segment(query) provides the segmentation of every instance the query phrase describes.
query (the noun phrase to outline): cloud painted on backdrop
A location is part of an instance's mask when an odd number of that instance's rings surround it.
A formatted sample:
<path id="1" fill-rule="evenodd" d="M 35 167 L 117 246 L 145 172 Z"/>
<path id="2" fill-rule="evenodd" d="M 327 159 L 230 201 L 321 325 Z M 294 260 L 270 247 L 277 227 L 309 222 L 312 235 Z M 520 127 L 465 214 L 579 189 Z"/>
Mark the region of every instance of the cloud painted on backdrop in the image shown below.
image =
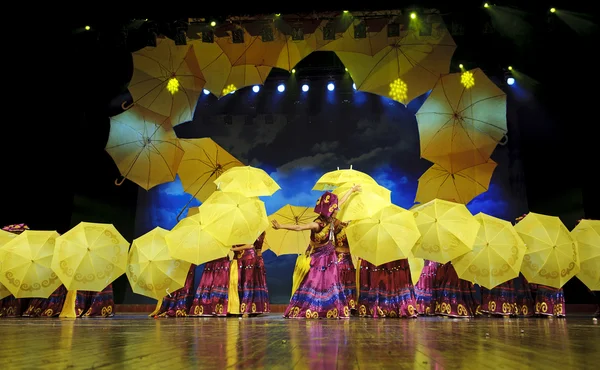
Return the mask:
<path id="1" fill-rule="evenodd" d="M 467 207 L 474 215 L 481 212 L 492 216 L 506 220 L 513 220 L 515 216 L 510 212 L 510 204 L 507 200 L 509 196 L 502 187 L 492 182 L 486 192 L 481 194 L 472 200 L 467 206 Z"/>

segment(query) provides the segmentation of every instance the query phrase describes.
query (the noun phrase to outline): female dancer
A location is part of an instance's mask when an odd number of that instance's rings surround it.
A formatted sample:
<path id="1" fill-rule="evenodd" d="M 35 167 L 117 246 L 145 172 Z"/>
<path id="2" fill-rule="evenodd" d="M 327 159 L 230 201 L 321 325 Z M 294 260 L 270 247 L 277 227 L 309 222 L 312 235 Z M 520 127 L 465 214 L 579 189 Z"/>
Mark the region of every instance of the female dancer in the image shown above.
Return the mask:
<path id="1" fill-rule="evenodd" d="M 160 308 L 149 316 L 158 317 L 184 317 L 188 315 L 194 297 L 193 292 L 196 265 L 192 264 L 190 268 L 184 284 L 184 287 L 175 291 L 169 296 L 162 298 Z"/>
<path id="2" fill-rule="evenodd" d="M 253 245 L 249 245 L 231 248 L 235 253 L 235 259 L 237 260 L 238 274 L 237 284 L 240 304 L 239 313 L 246 317 L 249 315 L 257 315 L 270 312 L 269 303 L 269 295 L 266 280 L 266 273 L 264 263 L 262 256 L 262 248 L 266 234 L 264 231 Z"/>
<path id="3" fill-rule="evenodd" d="M 434 284 L 434 288 L 433 301 L 435 314 L 444 316 L 466 318 L 473 317 L 478 314 L 479 303 L 476 294 L 475 288 L 473 283 L 458 278 L 456 271 L 450 261 L 438 268 Z"/>
<path id="4" fill-rule="evenodd" d="M 436 262 L 428 260 L 424 260 L 424 266 L 418 281 L 414 286 L 417 308 L 418 315 L 434 315 L 432 304 L 434 285 L 436 274 L 440 264 Z"/>
<path id="5" fill-rule="evenodd" d="M 224 257 L 219 259 L 206 263 L 200 282 L 195 294 L 192 305 L 189 312 L 189 316 L 227 316 L 229 280 L 229 272 L 230 264 L 229 257 Z"/>
<path id="6" fill-rule="evenodd" d="M 272 223 L 274 229 L 284 229 L 294 231 L 311 230 L 311 241 L 306 252 L 311 258 L 310 269 L 300 284 L 299 288 L 294 292 L 284 315 L 285 318 L 349 318 L 350 312 L 349 307 L 345 305 L 347 302 L 340 279 L 334 242 L 335 219 L 334 214 L 338 209 L 349 197 L 353 193 L 360 190 L 360 186 L 356 185 L 339 200 L 336 195 L 329 192 L 324 193 L 319 199 L 314 210 L 320 216 L 309 224 L 297 225 L 279 224 L 275 219 Z"/>
<path id="7" fill-rule="evenodd" d="M 348 241 L 345 230 L 349 223 L 337 222 L 335 229 L 335 249 L 337 258 L 338 270 L 341 284 L 347 301 L 344 305 L 349 307 L 351 311 L 356 310 L 357 306 L 356 270 L 351 257 L 349 247 Z"/>
<path id="8" fill-rule="evenodd" d="M 20 317 L 28 305 L 30 299 L 18 299 L 11 295 L 0 300 L 0 317 Z M 19 235 L 30 228 L 25 224 L 14 224 L 3 227 L 2 230 L 9 232 L 13 234 Z"/>

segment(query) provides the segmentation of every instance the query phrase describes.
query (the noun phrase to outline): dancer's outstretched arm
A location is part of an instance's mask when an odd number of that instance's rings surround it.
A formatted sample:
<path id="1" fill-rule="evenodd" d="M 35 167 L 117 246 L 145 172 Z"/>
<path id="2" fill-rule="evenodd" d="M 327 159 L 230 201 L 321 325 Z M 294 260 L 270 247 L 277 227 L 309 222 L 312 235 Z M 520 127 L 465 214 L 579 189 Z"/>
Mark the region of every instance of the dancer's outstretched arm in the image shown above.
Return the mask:
<path id="1" fill-rule="evenodd" d="M 272 225 L 273 229 L 277 230 L 281 229 L 295 231 L 302 231 L 309 230 L 316 231 L 320 230 L 322 226 L 318 223 L 316 222 L 312 222 L 305 224 L 279 224 L 277 220 L 272 220 Z"/>
<path id="2" fill-rule="evenodd" d="M 346 192 L 338 202 L 338 208 L 341 208 L 343 204 L 347 201 L 352 194 L 356 192 L 361 191 L 361 186 L 359 185 L 354 185 L 351 189 Z"/>
<path id="3" fill-rule="evenodd" d="M 253 244 L 247 244 L 245 245 L 239 246 L 235 246 L 231 248 L 231 251 L 238 252 L 236 251 L 241 251 L 255 248 Z"/>

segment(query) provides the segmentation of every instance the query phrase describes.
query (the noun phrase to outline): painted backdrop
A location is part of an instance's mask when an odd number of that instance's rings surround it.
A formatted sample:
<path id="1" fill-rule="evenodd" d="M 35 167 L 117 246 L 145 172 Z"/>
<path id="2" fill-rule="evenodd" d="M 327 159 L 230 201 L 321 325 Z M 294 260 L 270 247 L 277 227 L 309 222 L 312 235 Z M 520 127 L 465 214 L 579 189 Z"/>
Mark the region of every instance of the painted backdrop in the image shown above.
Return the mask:
<path id="1" fill-rule="evenodd" d="M 391 190 L 393 203 L 408 209 L 413 205 L 418 179 L 432 164 L 419 157 L 419 139 L 415 114 L 427 96 L 415 100 L 407 107 L 385 98 L 352 90 L 351 81 L 338 81 L 339 87 L 331 92 L 325 88 L 327 81 L 312 82 L 308 93 L 299 93 L 301 87 L 293 81 L 286 81 L 287 91 L 280 93 L 275 87 L 282 81 L 271 81 L 257 93 L 247 88 L 218 100 L 209 95 L 201 95 L 194 120 L 175 127 L 180 138 L 210 137 L 244 163 L 264 169 L 278 182 L 282 189 L 272 196 L 263 199 L 269 214 L 288 204 L 312 207 L 321 192 L 310 191 L 317 179 L 325 172 L 352 165 L 354 169 L 369 173 L 379 184 Z M 492 157 L 498 164 L 488 191 L 474 199 L 467 207 L 474 213 L 482 212 L 511 221 L 527 210 L 523 178 L 514 143 L 497 148 Z M 191 196 L 183 192 L 180 182 L 176 181 L 145 191 L 140 189 L 137 206 L 135 235 L 139 236 L 157 226 L 169 229 L 176 225 L 176 216 Z M 296 256 L 276 256 L 267 250 L 264 255 L 272 304 L 288 303 Z M 127 303 L 146 302 L 143 297 L 128 294 Z M 197 282 L 202 270 L 202 266 L 197 269 Z M 190 204 L 196 207 L 200 203 L 195 200 Z"/>

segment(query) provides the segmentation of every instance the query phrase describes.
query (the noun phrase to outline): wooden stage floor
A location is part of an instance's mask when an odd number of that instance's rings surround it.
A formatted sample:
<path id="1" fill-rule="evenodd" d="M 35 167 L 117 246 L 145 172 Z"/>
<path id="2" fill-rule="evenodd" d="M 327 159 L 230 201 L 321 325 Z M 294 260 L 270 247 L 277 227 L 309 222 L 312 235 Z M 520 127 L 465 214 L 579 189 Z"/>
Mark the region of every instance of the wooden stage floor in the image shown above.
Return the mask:
<path id="1" fill-rule="evenodd" d="M 539 369 L 596 369 L 600 361 L 600 326 L 589 316 L 572 316 L 566 319 L 518 319 L 480 318 L 468 320 L 440 318 L 396 319 L 306 320 L 283 320 L 279 313 L 253 318 L 202 318 L 152 319 L 139 314 L 122 314 L 110 319 L 0 319 L 0 368 L 5 369 L 222 369 L 227 368 L 262 369 Z"/>

